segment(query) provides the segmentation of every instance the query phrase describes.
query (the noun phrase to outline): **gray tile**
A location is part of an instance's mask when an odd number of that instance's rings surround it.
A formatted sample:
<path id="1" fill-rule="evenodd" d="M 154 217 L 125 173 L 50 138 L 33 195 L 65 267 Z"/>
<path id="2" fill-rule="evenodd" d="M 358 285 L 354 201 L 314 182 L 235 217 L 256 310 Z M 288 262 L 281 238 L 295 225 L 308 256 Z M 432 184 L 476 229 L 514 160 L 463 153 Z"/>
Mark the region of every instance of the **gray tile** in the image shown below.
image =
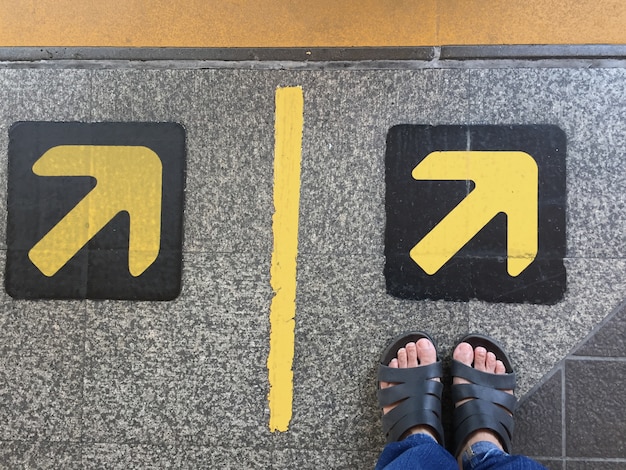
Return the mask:
<path id="1" fill-rule="evenodd" d="M 227 447 L 216 446 L 206 447 L 184 447 L 179 449 L 180 469 L 194 470 L 200 468 L 205 468 L 210 469 L 215 468 L 226 469 L 267 469 L 272 468 L 271 450 L 257 447 L 239 446 Z M 247 440 L 246 444 L 252 441 Z"/>
<path id="2" fill-rule="evenodd" d="M 470 330 L 489 334 L 502 342 L 510 354 L 517 369 L 518 379 L 518 396 L 523 396 L 569 351 L 597 324 L 613 310 L 622 300 L 623 294 L 626 290 L 626 279 L 622 273 L 626 271 L 626 263 L 621 260 L 591 259 L 565 259 L 568 278 L 568 288 L 563 301 L 553 306 L 517 304 L 491 304 L 475 301 L 469 303 L 470 311 Z"/>
<path id="3" fill-rule="evenodd" d="M 565 364 L 566 396 L 566 451 L 568 457 L 594 458 L 594 457 L 626 459 L 626 409 L 623 392 L 625 385 L 626 363 L 619 361 L 603 361 L 567 360 Z"/>
<path id="4" fill-rule="evenodd" d="M 85 313 L 85 307 L 78 302 L 69 302 L 57 303 L 50 301 L 17 301 L 10 299 L 4 292 L 0 297 L 0 307 L 4 313 L 0 317 L 0 350 L 2 354 L 25 351 L 36 353 L 40 351 L 55 351 L 71 353 L 79 355 L 83 349 Z M 4 253 L 1 253 L 0 259 L 4 260 Z"/>
<path id="5" fill-rule="evenodd" d="M 11 124 L 0 123 L 0 192 L 6 196 L 1 198 L 0 199 L 0 216 L 2 216 L 2 220 L 7 220 L 8 216 L 7 206 L 8 178 L 8 129 Z M 6 236 L 7 234 L 7 227 L 5 222 L 0 225 L 0 249 L 6 250 L 7 246 Z"/>
<path id="6" fill-rule="evenodd" d="M 69 352 L 44 348 L 39 351 L 18 351 L 4 354 L 0 359 L 0 420 L 3 424 L 0 430 L 0 439 L 7 440 L 43 439 L 59 441 L 76 440 L 81 438 L 82 372 L 82 361 L 80 355 Z"/>
<path id="7" fill-rule="evenodd" d="M 568 104 L 574 96 L 570 96 L 573 78 L 578 72 L 574 70 L 529 68 L 513 68 L 509 69 L 479 69 L 470 71 L 470 122 L 478 124 L 482 123 L 499 124 L 529 124 L 548 123 L 559 124 L 567 119 Z"/>
<path id="8" fill-rule="evenodd" d="M 169 363 L 164 363 L 161 357 L 146 356 L 140 364 L 126 364 L 110 359 L 104 359 L 92 365 L 88 362 L 85 380 L 85 393 L 83 421 L 86 441 L 108 440 L 115 442 L 144 442 L 167 443 L 174 441 L 179 410 L 177 406 L 177 381 L 181 375 L 173 372 Z"/>
<path id="9" fill-rule="evenodd" d="M 87 330 L 87 363 L 85 385 L 85 424 L 89 440 L 118 440 L 143 443 L 158 442 L 170 443 L 177 439 L 195 444 L 214 445 L 218 443 L 237 442 L 252 434 L 270 440 L 267 423 L 267 370 L 265 364 L 268 348 L 268 323 L 270 295 L 268 255 L 186 253 L 181 296 L 175 302 L 147 303 L 91 302 Z M 258 268 L 266 264 L 266 271 Z"/>
<path id="10" fill-rule="evenodd" d="M 0 467 L 13 470 L 22 469 L 57 469 L 61 468 L 70 470 L 83 468 L 81 458 L 81 446 L 77 443 L 56 442 L 42 441 L 31 442 L 17 441 L 0 441 Z"/>
<path id="11" fill-rule="evenodd" d="M 31 439 L 68 440 L 81 438 L 81 413 L 84 327 L 85 309 L 79 302 L 15 301 L 2 292 L 0 296 L 0 307 L 3 313 L 0 317 L 0 374 L 2 378 L 0 389 L 0 439 Z M 5 253 L 0 251 L 0 260 L 4 263 Z"/>
<path id="12" fill-rule="evenodd" d="M 328 449 L 313 450 L 304 448 L 305 449 L 281 449 L 274 452 L 274 460 L 272 468 L 276 470 L 297 468 L 300 469 L 317 469 L 321 468 L 334 469 L 357 469 L 374 468 L 378 458 L 378 453 L 367 451 L 355 451 Z"/>
<path id="13" fill-rule="evenodd" d="M 623 257 L 626 238 L 626 211 L 624 211 L 626 183 L 620 176 L 626 169 L 626 160 L 621 158 L 626 147 L 626 111 L 622 105 L 626 70 L 622 69 L 492 69 L 471 71 L 471 123 L 503 124 L 546 123 L 559 125 L 565 132 L 568 140 L 567 172 L 568 196 L 567 212 L 568 216 L 567 239 L 568 255 L 575 257 Z"/>
<path id="14" fill-rule="evenodd" d="M 196 81 L 201 106 L 188 131 L 189 147 L 188 162 L 186 246 L 193 251 L 236 252 L 272 250 L 271 217 L 273 211 L 274 107 L 275 79 L 280 79 L 275 73 L 247 71 L 205 71 L 198 74 Z"/>
<path id="15" fill-rule="evenodd" d="M 626 336 L 626 303 L 622 303 L 610 316 L 610 317 L 601 327 L 597 332 L 576 350 L 574 354 L 580 356 L 619 357 L 626 357 L 626 346 L 624 339 Z"/>
<path id="16" fill-rule="evenodd" d="M 83 448 L 83 469 L 109 469 L 113 470 L 144 469 L 148 468 L 153 469 L 161 469 L 178 468 L 179 458 L 176 448 L 172 446 L 152 445 L 134 445 L 115 443 L 96 443 L 92 444 L 85 444 Z"/>
<path id="17" fill-rule="evenodd" d="M 231 344 L 228 348 L 218 347 L 214 353 L 216 357 L 201 355 L 191 360 L 185 358 L 185 368 L 180 377 L 178 421 L 178 439 L 188 445 L 236 447 L 246 442 L 253 436 L 253 441 L 260 449 L 269 447 L 271 437 L 268 426 L 267 399 L 267 371 L 266 367 L 267 353 L 265 348 L 259 349 L 242 344 Z"/>
<path id="18" fill-rule="evenodd" d="M 45 70 L 41 69 L 5 69 L 0 71 L 0 86 L 3 98 L 0 102 L 1 125 L 6 126 L 21 120 L 34 120 L 57 121 L 89 120 L 91 116 L 91 71 L 86 70 L 72 69 Z"/>
<path id="19" fill-rule="evenodd" d="M 241 338 L 248 344 L 258 346 L 268 342 L 269 320 L 269 307 L 273 293 L 270 284 L 270 273 L 271 253 L 210 253 L 186 252 L 184 256 L 183 281 L 183 289 L 176 308 L 179 323 L 178 340 L 182 349 L 200 349 L 215 342 L 240 344 Z M 229 334 L 233 332 L 238 333 L 234 340 Z"/>
<path id="20" fill-rule="evenodd" d="M 403 123 L 462 123 L 467 117 L 467 94 L 468 72 L 452 70 L 430 70 L 418 74 L 404 71 L 352 72 L 328 72 L 312 74 L 304 83 L 305 95 L 305 127 L 303 139 L 300 239 L 300 248 L 303 253 L 382 254 L 384 226 L 384 160 L 386 135 L 391 126 Z"/>
<path id="21" fill-rule="evenodd" d="M 179 411 L 177 407 L 177 385 L 181 373 L 178 365 L 174 339 L 176 320 L 175 303 L 153 303 L 109 302 L 90 303 L 86 333 L 87 342 L 86 349 L 83 420 L 84 426 L 84 438 L 89 442 L 107 441 L 166 443 L 174 440 Z"/>
<path id="22" fill-rule="evenodd" d="M 135 360 L 141 360 L 145 355 L 166 356 L 172 353 L 174 349 L 177 320 L 176 302 L 144 302 L 99 301 L 87 303 L 86 344 L 86 353 L 89 360 L 98 360 L 104 355 L 117 358 L 126 358 L 128 362 Z"/>
<path id="23" fill-rule="evenodd" d="M 190 120 L 197 109 L 195 105 L 198 92 L 195 81 L 196 72 L 188 70 L 147 70 L 113 69 L 109 70 L 92 70 L 93 90 L 93 121 L 154 121 L 158 122 L 173 121 L 177 122 Z"/>
<path id="24" fill-rule="evenodd" d="M 515 415 L 516 423 L 513 445 L 515 453 L 547 457 L 563 457 L 562 408 L 562 371 L 560 369 L 537 390 L 525 400 L 521 402 Z"/>
<path id="25" fill-rule="evenodd" d="M 380 411 L 371 405 L 375 399 L 375 382 L 372 377 L 374 371 L 368 370 L 357 371 L 353 369 L 343 372 L 341 367 L 337 367 L 333 370 L 323 369 L 296 364 L 294 372 L 294 409 L 289 434 L 281 437 L 296 446 L 310 445 L 319 448 L 331 447 L 340 450 L 361 450 L 382 448 L 379 420 Z M 340 364 L 349 354 L 345 354 L 335 358 L 335 363 Z"/>
<path id="26" fill-rule="evenodd" d="M 256 444 L 268 443 L 270 438 L 267 409 L 268 373 L 266 366 L 269 344 L 269 307 L 271 296 L 269 281 L 269 254 L 214 254 L 192 253 L 185 264 L 184 273 L 185 284 L 178 305 L 177 349 L 180 368 L 178 435 L 183 442 L 199 445 L 234 445 L 254 434 Z"/>

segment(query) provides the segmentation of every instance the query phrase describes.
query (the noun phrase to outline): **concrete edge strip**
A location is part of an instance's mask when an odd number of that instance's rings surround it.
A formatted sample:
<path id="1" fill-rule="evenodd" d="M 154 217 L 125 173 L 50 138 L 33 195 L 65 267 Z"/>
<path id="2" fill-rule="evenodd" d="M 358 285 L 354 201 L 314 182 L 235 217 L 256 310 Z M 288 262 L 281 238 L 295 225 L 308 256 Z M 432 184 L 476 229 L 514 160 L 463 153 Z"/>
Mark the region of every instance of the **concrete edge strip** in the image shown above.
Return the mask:
<path id="1" fill-rule="evenodd" d="M 440 60 L 489 60 L 504 59 L 527 60 L 554 59 L 621 59 L 626 58 L 626 45 L 593 45 L 534 45 L 470 46 L 445 46 L 441 48 Z"/>
<path id="2" fill-rule="evenodd" d="M 431 47 L 334 48 L 177 48 L 132 47 L 128 48 L 106 47 L 0 47 L 0 61 L 80 60 L 120 60 L 143 61 L 176 60 L 213 61 L 301 61 L 368 61 L 372 60 L 431 61 L 435 55 L 435 48 Z"/>
<path id="3" fill-rule="evenodd" d="M 414 61 L 449 60 L 454 61 L 479 60 L 504 60 L 587 59 L 626 59 L 626 45 L 509 45 L 457 46 L 451 45 L 439 47 L 428 46 L 412 47 L 356 47 L 300 48 L 230 48 L 130 47 L 126 48 L 114 47 L 0 47 L 0 61 L 9 62 L 21 62 L 67 60 L 183 61 L 284 61 L 307 62 Z"/>

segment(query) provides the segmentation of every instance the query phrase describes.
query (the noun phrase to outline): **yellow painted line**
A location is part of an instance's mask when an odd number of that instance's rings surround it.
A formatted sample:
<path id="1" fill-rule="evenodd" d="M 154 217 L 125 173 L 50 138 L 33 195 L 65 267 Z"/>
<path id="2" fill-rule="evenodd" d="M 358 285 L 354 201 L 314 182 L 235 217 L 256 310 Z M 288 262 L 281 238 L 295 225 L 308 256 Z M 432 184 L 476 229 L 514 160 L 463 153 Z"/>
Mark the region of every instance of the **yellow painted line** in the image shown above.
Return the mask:
<path id="1" fill-rule="evenodd" d="M 216 0 L 115 0 L 0 0 L 0 46 L 135 47 L 373 47 L 501 44 L 626 44 L 626 3 L 622 0 L 526 0 L 522 2 L 499 0 L 424 0 L 416 1 L 344 0 L 292 0 L 239 0 L 232 2 Z"/>
<path id="2" fill-rule="evenodd" d="M 270 274 L 270 281 L 274 294 L 270 308 L 270 349 L 267 363 L 270 387 L 268 396 L 270 413 L 269 427 L 271 431 L 287 431 L 292 415 L 293 389 L 293 373 L 292 369 L 295 339 L 296 289 L 296 271 L 297 265 L 300 180 L 304 102 L 302 89 L 298 87 L 277 88 L 275 99 L 275 149 L 274 172 L 274 201 L 275 211 L 272 225 L 274 240 Z"/>

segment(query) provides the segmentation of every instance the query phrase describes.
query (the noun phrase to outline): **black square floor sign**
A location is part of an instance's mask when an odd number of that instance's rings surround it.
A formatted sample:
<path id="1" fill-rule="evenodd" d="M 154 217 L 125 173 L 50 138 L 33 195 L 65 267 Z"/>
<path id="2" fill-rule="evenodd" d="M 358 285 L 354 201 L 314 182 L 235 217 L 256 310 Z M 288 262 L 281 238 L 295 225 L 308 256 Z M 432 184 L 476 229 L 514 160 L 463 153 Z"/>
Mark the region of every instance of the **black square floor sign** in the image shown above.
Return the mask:
<path id="1" fill-rule="evenodd" d="M 566 275 L 563 259 L 565 255 L 566 159 L 566 139 L 562 129 L 549 125 L 494 126 L 490 125 L 456 126 L 398 125 L 389 130 L 387 138 L 386 163 L 386 192 L 385 275 L 388 294 L 405 299 L 440 299 L 464 301 L 473 298 L 493 302 L 552 304 L 561 300 L 566 289 Z"/>
<path id="2" fill-rule="evenodd" d="M 7 260 L 5 282 L 6 291 L 15 298 L 34 299 L 38 298 L 168 300 L 175 298 L 181 292 L 182 232 L 185 167 L 185 131 L 178 123 L 88 123 L 66 122 L 17 122 L 9 131 Z"/>

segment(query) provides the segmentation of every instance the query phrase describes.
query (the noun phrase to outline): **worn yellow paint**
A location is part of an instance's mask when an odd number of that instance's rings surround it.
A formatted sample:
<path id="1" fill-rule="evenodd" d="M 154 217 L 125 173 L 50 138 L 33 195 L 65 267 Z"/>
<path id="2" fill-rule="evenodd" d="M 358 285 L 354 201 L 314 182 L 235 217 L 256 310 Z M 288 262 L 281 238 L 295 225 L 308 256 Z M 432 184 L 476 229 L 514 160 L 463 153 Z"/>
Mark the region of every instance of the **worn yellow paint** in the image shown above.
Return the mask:
<path id="1" fill-rule="evenodd" d="M 97 182 L 95 188 L 82 200 L 29 251 L 29 258 L 45 276 L 53 276 L 90 240 L 115 216 L 122 211 L 127 211 L 130 218 L 129 253 L 129 270 L 132 276 L 139 276 L 156 260 L 160 247 L 162 180 L 162 164 L 158 155 L 148 148 L 141 146 L 98 146 L 64 145 L 50 148 L 33 164 L 33 172 L 40 176 L 93 176 Z"/>
<path id="2" fill-rule="evenodd" d="M 270 308 L 270 348 L 267 364 L 270 388 L 268 397 L 270 413 L 269 429 L 273 431 L 287 431 L 292 415 L 293 389 L 293 375 L 292 368 L 295 339 L 296 289 L 296 275 L 298 244 L 298 230 L 301 158 L 303 122 L 303 90 L 299 87 L 286 87 L 276 89 L 275 106 L 274 212 L 272 225 L 274 240 L 274 245 L 271 262 L 270 281 L 274 294 Z"/>
<path id="3" fill-rule="evenodd" d="M 494 217 L 501 212 L 507 213 L 507 272 L 514 277 L 524 271 L 536 257 L 538 245 L 538 167 L 536 162 L 528 153 L 517 151 L 443 151 L 431 153 L 414 168 L 412 177 L 417 180 L 472 180 L 476 187 L 410 251 L 411 258 L 428 274 L 433 275 L 468 242 Z"/>
<path id="4" fill-rule="evenodd" d="M 626 44 L 626 3 L 622 0 L 526 0 L 522 2 L 499 0 L 397 0 L 391 1 L 369 0 L 319 0 L 314 2 L 307 0 L 237 0 L 226 2 L 221 0 L 123 0 L 0 0 L 0 46 L 76 46 L 145 47 L 344 47 L 423 46 L 464 44 Z"/>

